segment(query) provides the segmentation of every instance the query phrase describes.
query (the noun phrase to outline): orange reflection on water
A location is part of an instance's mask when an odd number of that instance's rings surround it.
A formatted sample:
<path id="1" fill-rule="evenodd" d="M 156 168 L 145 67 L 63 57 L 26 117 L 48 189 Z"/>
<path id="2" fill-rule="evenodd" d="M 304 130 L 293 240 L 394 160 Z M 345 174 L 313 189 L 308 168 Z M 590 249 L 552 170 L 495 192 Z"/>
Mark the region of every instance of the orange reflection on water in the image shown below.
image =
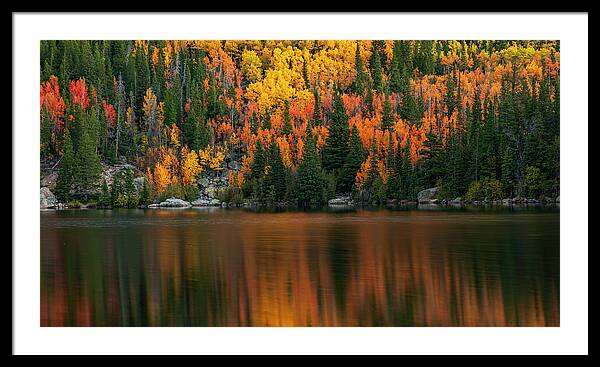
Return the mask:
<path id="1" fill-rule="evenodd" d="M 278 213 L 167 211 L 151 211 L 132 226 L 89 229 L 42 228 L 42 257 L 41 326 L 108 326 L 133 325 L 164 326 L 559 326 L 558 257 L 557 216 L 524 217 L 506 216 L 492 217 L 443 213 L 402 212 L 314 213 Z"/>

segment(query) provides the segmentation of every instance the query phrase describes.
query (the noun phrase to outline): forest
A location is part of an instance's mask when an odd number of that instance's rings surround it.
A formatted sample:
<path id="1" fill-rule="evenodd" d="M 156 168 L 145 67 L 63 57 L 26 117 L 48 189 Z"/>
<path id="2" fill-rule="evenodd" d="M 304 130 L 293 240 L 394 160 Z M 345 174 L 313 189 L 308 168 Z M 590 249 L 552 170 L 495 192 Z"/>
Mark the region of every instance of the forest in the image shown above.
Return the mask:
<path id="1" fill-rule="evenodd" d="M 77 201 L 103 207 L 140 207 L 174 197 L 193 202 L 207 189 L 206 180 L 219 182 L 215 195 L 234 206 L 249 202 L 261 207 L 287 206 L 300 208 L 319 207 L 334 197 L 347 196 L 366 206 L 415 201 L 420 190 L 436 187 L 440 198 L 476 201 L 521 197 L 541 200 L 560 196 L 560 46 L 558 41 L 501 41 L 367 40 L 285 41 L 205 40 L 109 41 L 67 40 L 40 42 L 40 165 L 57 171 L 54 193 L 60 202 Z M 105 168 L 117 165 L 129 167 L 110 178 L 103 174 Z"/>

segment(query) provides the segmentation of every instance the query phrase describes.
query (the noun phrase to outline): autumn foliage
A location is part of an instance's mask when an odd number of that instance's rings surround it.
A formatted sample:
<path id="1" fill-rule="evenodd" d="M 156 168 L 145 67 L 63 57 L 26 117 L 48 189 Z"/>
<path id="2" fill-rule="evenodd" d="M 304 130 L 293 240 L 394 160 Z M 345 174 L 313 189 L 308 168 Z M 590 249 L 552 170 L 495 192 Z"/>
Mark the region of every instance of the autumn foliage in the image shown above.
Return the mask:
<path id="1" fill-rule="evenodd" d="M 63 133 L 67 110 L 63 97 L 68 99 L 70 107 L 90 108 L 96 99 L 102 101 L 101 112 L 112 132 L 104 140 L 103 150 L 128 149 L 125 154 L 146 174 L 156 194 L 174 185 L 194 186 L 202 174 L 220 175 L 229 160 L 240 160 L 239 169 L 225 173 L 230 186 L 241 186 L 252 170 L 257 141 L 267 148 L 276 145 L 285 169 L 294 175 L 303 161 L 309 136 L 314 138 L 315 153 L 321 158 L 331 140 L 331 127 L 336 117 L 336 95 L 341 99 L 349 130 L 356 127 L 366 157 L 352 180 L 359 191 L 374 171 L 386 187 L 404 180 L 395 176 L 412 174 L 414 190 L 449 179 L 449 173 L 432 174 L 419 172 L 435 172 L 436 159 L 449 159 L 456 145 L 464 146 L 475 168 L 460 167 L 467 180 L 479 180 L 482 171 L 499 179 L 502 175 L 502 154 L 520 157 L 512 151 L 520 149 L 535 131 L 535 113 L 546 121 L 557 119 L 558 79 L 560 68 L 558 45 L 552 42 L 418 41 L 229 41 L 141 41 L 116 43 L 112 46 L 132 50 L 127 60 L 112 59 L 112 70 L 124 78 L 124 93 L 115 95 L 117 75 L 109 75 L 109 88 L 100 88 L 104 82 L 97 72 L 68 81 L 68 95 L 62 96 L 57 75 L 50 75 L 40 86 L 40 110 L 51 122 L 54 141 Z M 466 190 L 467 183 L 452 183 L 457 195 Z M 520 172 L 510 171 L 507 180 L 519 180 Z M 544 121 L 544 135 L 556 127 Z M 547 169 L 548 182 L 558 178 Z M 119 148 L 111 148 L 116 140 L 119 135 Z M 485 130 L 495 142 L 486 141 Z M 475 139 L 486 147 L 494 150 L 484 151 Z M 530 165 L 543 165 L 532 158 Z M 438 150 L 449 156 L 434 156 Z M 348 144 L 349 136 L 340 144 Z"/>

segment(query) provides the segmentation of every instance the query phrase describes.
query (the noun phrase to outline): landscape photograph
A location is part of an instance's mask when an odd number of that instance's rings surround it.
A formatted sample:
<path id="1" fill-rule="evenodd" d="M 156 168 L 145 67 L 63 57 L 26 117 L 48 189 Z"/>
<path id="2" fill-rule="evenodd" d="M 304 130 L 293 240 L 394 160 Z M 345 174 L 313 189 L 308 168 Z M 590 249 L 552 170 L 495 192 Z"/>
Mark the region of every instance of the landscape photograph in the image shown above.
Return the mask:
<path id="1" fill-rule="evenodd" d="M 360 327 L 560 327 L 560 319 L 560 70 L 560 40 L 402 40 L 100 40 L 83 39 L 39 41 L 40 327 L 221 327 L 225 326 Z"/>

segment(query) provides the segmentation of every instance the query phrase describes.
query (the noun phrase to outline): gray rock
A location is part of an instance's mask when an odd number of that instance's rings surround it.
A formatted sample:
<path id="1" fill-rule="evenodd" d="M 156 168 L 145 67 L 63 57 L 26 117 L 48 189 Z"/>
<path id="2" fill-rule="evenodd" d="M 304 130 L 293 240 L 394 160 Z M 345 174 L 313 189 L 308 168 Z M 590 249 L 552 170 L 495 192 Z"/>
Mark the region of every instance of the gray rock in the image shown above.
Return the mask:
<path id="1" fill-rule="evenodd" d="M 41 184 L 40 186 L 49 188 L 51 190 L 55 189 L 56 184 L 58 175 L 56 170 L 55 170 L 44 176 L 41 180 Z"/>
<path id="2" fill-rule="evenodd" d="M 210 206 L 221 206 L 221 201 L 218 199 L 214 198 L 210 200 Z"/>
<path id="3" fill-rule="evenodd" d="M 436 199 L 436 196 L 439 191 L 439 188 L 435 187 L 434 188 L 430 188 L 420 191 L 417 195 L 417 199 L 418 203 L 431 203 L 432 200 Z"/>
<path id="4" fill-rule="evenodd" d="M 349 196 L 345 196 L 347 197 L 337 197 L 328 201 L 328 206 L 332 207 L 335 206 L 349 206 L 353 205 L 353 203 Z"/>
<path id="5" fill-rule="evenodd" d="M 449 202 L 451 204 L 461 204 L 463 200 L 462 201 L 462 197 L 458 197 L 454 199 Z"/>
<path id="6" fill-rule="evenodd" d="M 199 198 L 197 199 L 191 203 L 193 207 L 194 206 L 209 206 L 210 204 L 210 200 L 203 198 Z"/>
<path id="7" fill-rule="evenodd" d="M 145 176 L 141 176 L 134 179 L 134 184 L 137 190 L 138 191 L 142 191 L 145 180 Z"/>
<path id="8" fill-rule="evenodd" d="M 209 183 L 209 179 L 207 178 L 203 178 L 198 181 L 198 182 L 201 187 L 208 187 Z"/>
<path id="9" fill-rule="evenodd" d="M 184 200 L 172 197 L 158 204 L 153 204 L 149 205 L 149 207 L 157 207 L 155 205 L 158 207 L 177 208 L 187 208 L 192 206 L 190 203 Z"/>
<path id="10" fill-rule="evenodd" d="M 58 201 L 55 196 L 50 190 L 50 189 L 46 187 L 42 187 L 40 190 L 40 208 L 43 209 L 53 208 L 57 206 L 58 205 Z"/>

